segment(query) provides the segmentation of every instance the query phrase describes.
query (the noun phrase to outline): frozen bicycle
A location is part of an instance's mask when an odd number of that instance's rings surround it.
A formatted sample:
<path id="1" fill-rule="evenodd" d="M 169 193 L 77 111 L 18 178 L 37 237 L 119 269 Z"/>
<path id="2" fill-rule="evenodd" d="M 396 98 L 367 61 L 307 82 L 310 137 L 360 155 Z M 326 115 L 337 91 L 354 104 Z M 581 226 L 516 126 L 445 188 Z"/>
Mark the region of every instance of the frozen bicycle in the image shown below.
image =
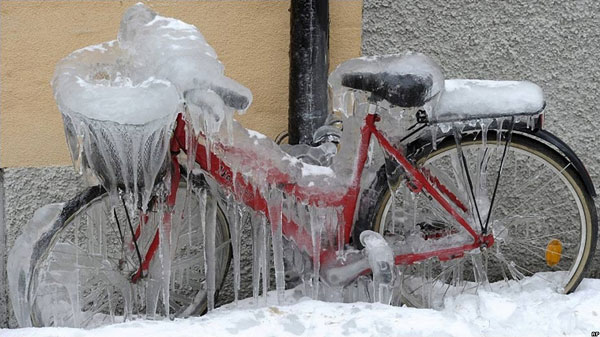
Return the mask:
<path id="1" fill-rule="evenodd" d="M 252 99 L 247 90 L 223 76 L 213 50 L 204 41 L 196 29 L 175 20 L 163 18 L 141 6 L 135 6 L 125 14 L 118 41 L 77 51 L 60 64 L 54 82 L 72 155 L 82 172 L 99 182 L 69 202 L 40 209 L 17 242 L 9 260 L 11 297 L 20 324 L 92 326 L 139 316 L 189 316 L 212 308 L 233 256 L 234 292 L 239 290 L 241 228 L 245 224 L 252 225 L 255 295 L 262 277 L 263 294 L 267 288 L 272 244 L 277 294 L 282 297 L 286 275 L 304 284 L 305 293 L 316 298 L 350 301 L 365 300 L 438 307 L 446 296 L 475 291 L 478 287 L 519 286 L 519 280 L 535 274 L 562 292 L 572 292 L 582 279 L 596 245 L 597 221 L 593 200 L 594 189 L 582 164 L 563 142 L 542 129 L 544 100 L 540 88 L 528 82 L 445 80 L 438 66 L 420 53 L 351 60 L 341 65 L 330 77 L 332 105 L 344 128 L 327 125 L 315 132 L 315 148 L 286 147 L 291 156 L 266 137 L 244 129 L 231 118 L 234 110 L 245 110 Z M 180 92 L 186 104 L 178 105 Z"/>

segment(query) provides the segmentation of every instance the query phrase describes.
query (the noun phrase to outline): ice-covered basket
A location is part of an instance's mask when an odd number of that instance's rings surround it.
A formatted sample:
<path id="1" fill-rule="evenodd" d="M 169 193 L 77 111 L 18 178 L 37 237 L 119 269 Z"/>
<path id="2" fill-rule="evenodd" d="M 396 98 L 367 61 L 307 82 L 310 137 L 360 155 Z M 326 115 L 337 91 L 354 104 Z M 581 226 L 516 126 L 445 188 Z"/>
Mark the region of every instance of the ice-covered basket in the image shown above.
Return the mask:
<path id="1" fill-rule="evenodd" d="M 82 173 L 89 173 L 98 178 L 105 187 L 110 189 L 119 186 L 128 188 L 153 185 L 155 180 L 165 168 L 171 130 L 179 107 L 179 94 L 171 82 L 150 77 L 143 76 L 144 72 L 138 71 L 116 41 L 112 41 L 103 44 L 80 49 L 70 54 L 58 64 L 52 83 L 56 100 L 63 117 L 67 141 L 75 167 Z"/>
<path id="2" fill-rule="evenodd" d="M 75 166 L 82 172 L 92 172 L 106 188 L 111 189 L 117 186 L 134 189 L 144 186 L 146 195 L 167 166 L 166 162 L 171 131 L 183 97 L 188 97 L 189 118 L 195 132 L 216 133 L 226 114 L 231 119 L 233 108 L 245 110 L 252 100 L 251 91 L 223 75 L 224 69 L 215 52 L 196 27 L 175 19 L 161 16 L 143 4 L 139 3 L 127 9 L 122 18 L 117 40 L 77 50 L 58 63 L 52 83 L 56 100 L 63 116 L 68 143 Z M 223 100 L 231 96 L 242 98 L 243 106 L 231 105 L 226 109 Z"/>

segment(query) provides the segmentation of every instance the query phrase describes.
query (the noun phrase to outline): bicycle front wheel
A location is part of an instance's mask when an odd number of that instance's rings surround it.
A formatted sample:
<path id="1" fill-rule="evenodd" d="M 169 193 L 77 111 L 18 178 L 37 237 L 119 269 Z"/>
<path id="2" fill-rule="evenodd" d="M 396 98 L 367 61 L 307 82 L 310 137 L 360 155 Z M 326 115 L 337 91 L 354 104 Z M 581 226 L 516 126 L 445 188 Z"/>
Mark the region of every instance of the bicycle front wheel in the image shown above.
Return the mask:
<path id="1" fill-rule="evenodd" d="M 422 155 L 416 160 L 419 166 L 436 178 L 465 208 L 461 213 L 478 233 L 487 225 L 489 233 L 493 233 L 495 242 L 492 247 L 467 252 L 463 257 L 448 261 L 440 261 L 435 258 L 410 265 L 400 266 L 399 291 L 398 301 L 421 307 L 442 307 L 444 297 L 477 290 L 482 284 L 490 288 L 514 285 L 531 277 L 543 281 L 558 292 L 570 293 L 578 286 L 585 274 L 596 246 L 597 230 L 597 216 L 593 200 L 572 164 L 564 157 L 547 145 L 530 137 L 515 133 L 504 157 L 504 168 L 500 171 L 505 140 L 497 137 L 496 132 L 491 131 L 482 139 L 481 134 L 464 136 L 459 149 L 454 139 L 446 139 L 434 151 L 430 145 L 421 151 Z M 404 181 L 389 188 L 385 174 L 379 174 L 374 186 L 378 192 L 377 204 L 363 216 L 371 219 L 376 231 L 400 238 L 399 245 L 408 253 L 431 251 L 472 243 L 472 237 L 434 200 L 421 193 L 413 194 Z M 502 172 L 495 197 L 494 191 L 499 171 Z"/>
<path id="2" fill-rule="evenodd" d="M 68 214 L 59 218 L 60 223 L 53 226 L 56 230 L 48 236 L 43 236 L 36 244 L 37 257 L 29 285 L 28 297 L 31 307 L 31 320 L 34 326 L 61 326 L 89 328 L 136 318 L 177 317 L 199 314 L 206 309 L 206 292 L 204 268 L 201 201 L 194 188 L 188 195 L 185 182 L 179 185 L 170 234 L 171 242 L 170 252 L 165 251 L 163 246 L 159 247 L 151 261 L 147 274 L 136 282 L 132 282 L 132 276 L 140 267 L 139 249 L 142 259 L 154 240 L 163 215 L 161 210 L 149 211 L 147 221 L 142 221 L 139 233 L 135 234 L 140 218 L 123 204 L 115 203 L 103 189 L 97 187 L 89 189 L 66 204 L 62 210 Z M 215 242 L 216 250 L 216 282 L 217 288 L 223 283 L 231 256 L 227 219 L 219 207 L 217 214 Z M 168 313 L 164 301 L 164 290 L 168 287 L 169 296 Z M 165 284 L 164 269 L 170 268 L 169 283 Z M 161 232 L 159 238 L 163 242 L 167 234 Z M 164 255 L 171 255 L 168 262 Z M 135 244 L 132 236 L 137 236 Z"/>

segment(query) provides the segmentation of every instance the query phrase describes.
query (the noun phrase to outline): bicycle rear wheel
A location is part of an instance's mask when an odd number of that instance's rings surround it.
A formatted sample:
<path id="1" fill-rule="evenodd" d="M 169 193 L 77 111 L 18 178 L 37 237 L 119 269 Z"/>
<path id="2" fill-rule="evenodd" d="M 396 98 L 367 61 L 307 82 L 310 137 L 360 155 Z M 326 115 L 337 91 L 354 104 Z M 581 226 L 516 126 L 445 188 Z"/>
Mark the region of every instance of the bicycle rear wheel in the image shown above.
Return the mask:
<path id="1" fill-rule="evenodd" d="M 146 318 L 173 316 L 178 317 L 202 313 L 206 308 L 206 293 L 201 223 L 200 201 L 197 193 L 192 189 L 190 200 L 186 200 L 186 182 L 180 185 L 172 219 L 170 252 L 158 249 L 152 260 L 146 276 L 134 283 L 130 279 L 140 265 L 128 223 L 126 212 L 132 210 L 110 200 L 109 196 L 101 187 L 89 189 L 65 205 L 62 216 L 54 226 L 57 230 L 36 243 L 37 256 L 29 285 L 28 297 L 31 307 L 31 320 L 34 326 L 64 326 L 89 328 L 139 317 Z M 228 269 L 231 256 L 227 219 L 219 207 L 217 214 L 216 237 L 216 286 L 221 287 Z M 137 242 L 142 258 L 154 239 L 162 214 L 159 209 L 148 213 L 148 221 L 142 225 Z M 165 280 L 162 273 L 170 264 L 169 298 L 169 312 L 165 312 L 164 298 Z M 132 214 L 131 222 L 135 232 L 139 219 L 139 215 Z M 171 255 L 172 259 L 163 261 L 163 255 Z M 161 232 L 160 240 L 165 240 L 165 232 Z"/>
<path id="2" fill-rule="evenodd" d="M 461 146 L 471 182 L 466 177 L 454 139 L 447 139 L 433 151 L 430 145 L 421 150 L 422 155 L 416 159 L 418 165 L 429 171 L 460 200 L 467 210 L 461 213 L 478 233 L 488 221 L 488 233 L 494 233 L 495 242 L 492 247 L 467 252 L 464 257 L 442 262 L 434 258 L 410 265 L 399 266 L 400 272 L 396 301 L 420 307 L 441 307 L 446 296 L 475 291 L 482 285 L 488 288 L 511 286 L 529 276 L 546 282 L 549 286 L 562 293 L 572 292 L 582 280 L 595 250 L 597 234 L 597 216 L 593 200 L 571 163 L 547 145 L 525 135 L 514 134 L 506 156 L 489 222 L 487 218 L 504 148 L 504 139 L 500 140 L 491 130 L 483 141 L 480 133 L 476 136 L 464 136 Z M 377 203 L 363 214 L 361 219 L 370 219 L 374 230 L 387 235 L 394 235 L 400 250 L 409 253 L 431 251 L 472 243 L 472 237 L 444 210 L 433 200 L 422 193 L 412 193 L 403 180 L 390 189 L 385 173 L 379 175 L 372 188 L 377 194 Z"/>

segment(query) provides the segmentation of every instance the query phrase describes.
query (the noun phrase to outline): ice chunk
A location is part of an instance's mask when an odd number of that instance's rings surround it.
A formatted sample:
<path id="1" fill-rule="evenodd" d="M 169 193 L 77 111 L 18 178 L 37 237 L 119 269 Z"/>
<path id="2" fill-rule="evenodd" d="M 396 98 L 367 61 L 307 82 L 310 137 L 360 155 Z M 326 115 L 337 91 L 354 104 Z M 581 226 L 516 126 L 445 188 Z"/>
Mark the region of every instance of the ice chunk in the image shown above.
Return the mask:
<path id="1" fill-rule="evenodd" d="M 368 257 L 369 264 L 373 273 L 373 283 L 375 300 L 381 303 L 390 304 L 395 276 L 394 263 L 394 253 L 381 234 L 368 230 L 361 232 L 360 239 L 361 243 L 365 246 Z"/>
<path id="2" fill-rule="evenodd" d="M 211 120 L 215 122 L 212 131 L 220 126 L 221 121 L 227 118 L 225 114 L 234 112 L 228 109 L 223 109 L 223 105 L 239 111 L 246 111 L 252 100 L 252 96 L 249 90 L 240 84 L 224 76 L 224 68 L 213 48 L 209 45 L 196 27 L 173 18 L 164 17 L 157 14 L 143 4 L 138 3 L 127 10 L 122 19 L 118 40 L 121 47 L 134 61 L 133 65 L 137 72 L 151 74 L 159 78 L 168 80 L 176 86 L 180 93 L 184 94 L 188 91 L 195 91 L 191 96 L 185 98 L 190 104 L 199 105 L 201 109 L 195 109 L 194 113 L 201 114 L 208 113 L 212 115 Z M 194 128 L 196 133 L 206 131 L 195 122 Z M 192 122 L 196 120 L 201 116 L 193 116 Z"/>
<path id="3" fill-rule="evenodd" d="M 498 81 L 482 80 L 452 79 L 445 81 L 445 89 L 436 108 L 430 118 L 430 122 L 444 122 L 488 118 L 497 118 L 518 115 L 537 115 L 543 110 L 545 103 L 542 89 L 536 84 L 526 81 Z"/>
<path id="4" fill-rule="evenodd" d="M 31 273 L 35 267 L 32 263 L 36 261 L 36 257 L 40 254 L 38 242 L 43 236 L 56 231 L 55 224 L 62 211 L 64 204 L 49 204 L 37 210 L 32 218 L 23 229 L 22 233 L 17 239 L 8 256 L 7 263 L 7 268 L 8 282 L 10 289 L 9 293 L 15 315 L 20 327 L 27 327 L 32 326 L 30 314 L 31 312 L 32 299 L 28 297 L 28 290 L 30 286 Z"/>
<path id="5" fill-rule="evenodd" d="M 193 26 L 176 19 L 165 17 L 159 15 L 143 4 L 139 3 L 129 8 L 124 14 L 119 28 L 118 41 L 121 48 L 126 51 L 135 60 L 134 65 L 137 71 L 141 73 L 153 73 L 158 77 L 167 79 L 173 83 L 182 91 L 195 87 L 195 83 L 205 82 L 209 83 L 211 78 L 222 76 L 224 70 L 223 65 L 219 62 L 215 51 L 205 40 L 201 33 Z"/>

